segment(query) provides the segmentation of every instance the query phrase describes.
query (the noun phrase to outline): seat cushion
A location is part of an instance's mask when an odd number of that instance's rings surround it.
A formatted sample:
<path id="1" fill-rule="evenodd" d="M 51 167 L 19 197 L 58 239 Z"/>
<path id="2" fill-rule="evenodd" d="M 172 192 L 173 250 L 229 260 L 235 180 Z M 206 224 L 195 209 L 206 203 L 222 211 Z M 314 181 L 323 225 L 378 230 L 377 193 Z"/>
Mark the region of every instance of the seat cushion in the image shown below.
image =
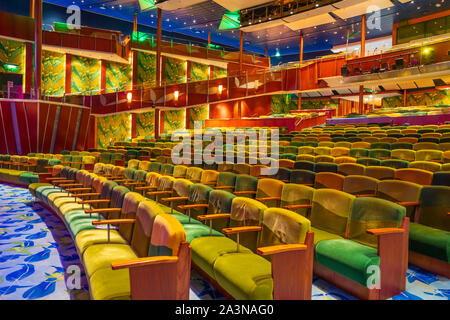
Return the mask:
<path id="1" fill-rule="evenodd" d="M 90 208 L 86 205 L 79 204 L 75 202 L 71 201 L 73 202 L 67 202 L 62 204 L 61 206 L 57 207 L 57 211 L 63 216 L 69 212 L 75 210 L 81 210 Z M 81 201 L 81 199 L 77 198 L 77 201 Z M 63 202 L 64 202 L 64 200 L 60 200 Z"/>
<path id="2" fill-rule="evenodd" d="M 54 203 L 57 198 L 64 197 L 66 198 L 68 194 L 67 192 L 61 192 L 61 190 L 58 190 L 58 192 L 49 193 L 46 198 L 47 199 L 46 202 L 50 205 L 52 206 L 53 202 Z"/>
<path id="3" fill-rule="evenodd" d="M 321 240 L 315 247 L 315 260 L 321 265 L 354 281 L 364 286 L 368 286 L 368 279 L 373 273 L 369 266 L 379 266 L 380 260 L 376 248 L 369 247 L 347 239 Z"/>
<path id="4" fill-rule="evenodd" d="M 38 189 L 37 187 L 36 193 L 39 199 L 40 199 L 45 202 L 47 202 L 47 199 L 50 194 L 57 193 L 61 193 L 61 191 L 59 188 L 51 187 L 39 187 Z M 67 193 L 64 194 L 67 195 Z"/>
<path id="5" fill-rule="evenodd" d="M 192 250 L 192 261 L 205 272 L 211 277 L 214 278 L 214 274 L 213 267 L 215 262 L 218 257 L 231 253 L 235 253 L 237 249 L 237 243 L 234 241 L 226 237 L 201 237 L 193 240 L 190 243 Z M 251 250 L 241 245 L 239 251 L 245 253 L 251 253 Z"/>
<path id="6" fill-rule="evenodd" d="M 22 173 L 19 178 L 21 182 L 23 182 L 27 184 L 38 183 L 39 181 L 39 176 L 34 174 L 32 173 L 34 172 L 24 172 L 26 173 Z"/>
<path id="7" fill-rule="evenodd" d="M 311 231 L 314 232 L 314 245 L 315 245 L 321 241 L 325 240 L 338 239 L 345 239 L 340 236 L 336 234 L 330 233 L 317 228 L 311 227 Z"/>
<path id="8" fill-rule="evenodd" d="M 273 299 L 273 284 L 271 264 L 268 260 L 256 254 L 250 253 L 234 253 L 218 257 L 214 265 L 215 279 L 222 287 L 236 299 L 243 300 L 269 300 Z"/>
<path id="9" fill-rule="evenodd" d="M 111 268 L 111 263 L 115 261 L 133 259 L 138 258 L 130 246 L 126 244 L 115 244 L 107 243 L 105 244 L 101 244 L 93 245 L 89 247 L 85 250 L 83 254 L 83 258 L 84 266 L 86 274 L 89 278 L 93 275 L 95 271 L 105 268 Z"/>
<path id="10" fill-rule="evenodd" d="M 82 199 L 81 198 L 73 197 L 69 197 L 65 196 L 67 197 L 59 197 L 54 200 L 52 205 L 53 207 L 58 209 L 62 207 L 62 206 L 66 204 L 70 204 L 77 205 L 77 201 L 82 201 Z"/>
<path id="11" fill-rule="evenodd" d="M 53 185 L 46 183 L 33 183 L 31 184 L 30 184 L 28 188 L 29 188 L 29 192 L 35 197 L 37 197 L 37 189 L 39 188 L 46 187 L 50 187 Z"/>
<path id="12" fill-rule="evenodd" d="M 190 224 L 183 224 L 183 227 L 186 233 L 186 241 L 190 243 L 193 240 L 197 238 L 213 236 L 218 237 L 224 236 L 224 235 L 217 231 L 213 229 L 212 228 L 212 232 L 210 235 L 210 227 L 202 224 L 197 224 L 194 223 Z"/>
<path id="13" fill-rule="evenodd" d="M 92 224 L 93 221 L 98 220 L 104 220 L 103 216 L 99 215 L 98 217 L 99 219 L 90 218 L 86 219 L 80 219 L 72 221 L 68 226 L 68 229 L 72 236 L 72 238 L 76 238 L 76 235 L 80 232 L 84 230 L 95 229 L 103 229 L 104 226 L 101 226 L 97 227 Z M 115 227 L 111 227 L 112 230 Z"/>
<path id="14" fill-rule="evenodd" d="M 111 268 L 104 268 L 99 270 L 93 274 L 89 281 L 90 292 L 92 299 L 97 300 L 126 300 L 131 299 L 130 294 L 130 288 L 129 269 L 112 270 Z"/>
<path id="15" fill-rule="evenodd" d="M 416 223 L 410 223 L 409 244 L 409 250 L 413 251 L 420 254 L 424 255 L 450 263 L 450 232 L 434 228 L 420 224 Z"/>
<path id="16" fill-rule="evenodd" d="M 193 218 L 190 219 L 190 221 L 189 221 L 189 217 L 190 216 L 179 213 L 175 213 L 171 215 L 174 216 L 180 223 L 184 225 L 185 224 L 199 224 L 203 225 L 203 223 Z"/>
<path id="17" fill-rule="evenodd" d="M 87 248 L 93 245 L 99 244 L 103 244 L 107 243 L 107 230 L 94 228 L 96 229 L 86 229 L 79 232 L 75 237 L 75 244 L 79 253 L 82 257 Z M 110 242 L 108 243 L 115 244 L 127 244 L 126 240 L 123 238 L 117 230 L 110 230 Z"/>
<path id="18" fill-rule="evenodd" d="M 103 215 L 96 213 L 89 215 L 91 214 L 86 214 L 84 210 L 73 210 L 68 212 L 64 215 L 64 219 L 67 225 L 68 225 L 75 220 L 85 219 L 98 220 L 102 219 Z"/>

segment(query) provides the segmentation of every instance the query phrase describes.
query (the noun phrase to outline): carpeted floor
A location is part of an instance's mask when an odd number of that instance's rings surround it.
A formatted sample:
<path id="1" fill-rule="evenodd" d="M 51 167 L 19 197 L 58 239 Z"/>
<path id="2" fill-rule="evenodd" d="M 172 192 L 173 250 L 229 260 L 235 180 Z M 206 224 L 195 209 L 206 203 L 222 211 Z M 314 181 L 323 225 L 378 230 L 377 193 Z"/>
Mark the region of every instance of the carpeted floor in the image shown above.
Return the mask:
<path id="1" fill-rule="evenodd" d="M 19 188 L 0 184 L 0 300 L 43 299 L 57 300 L 82 299 L 89 299 L 88 284 L 74 244 L 63 223 L 55 215 L 43 208 L 38 203 L 32 204 L 32 198 L 27 189 Z M 433 274 L 410 265 L 408 270 L 406 291 L 392 299 L 397 300 L 429 300 L 433 299 L 448 300 L 450 296 L 450 280 Z M 224 299 L 222 295 L 215 290 L 197 272 L 191 271 L 191 283 L 190 300 L 200 300 Z M 314 276 L 312 295 L 312 300 L 348 300 L 354 298 L 341 290 Z"/>

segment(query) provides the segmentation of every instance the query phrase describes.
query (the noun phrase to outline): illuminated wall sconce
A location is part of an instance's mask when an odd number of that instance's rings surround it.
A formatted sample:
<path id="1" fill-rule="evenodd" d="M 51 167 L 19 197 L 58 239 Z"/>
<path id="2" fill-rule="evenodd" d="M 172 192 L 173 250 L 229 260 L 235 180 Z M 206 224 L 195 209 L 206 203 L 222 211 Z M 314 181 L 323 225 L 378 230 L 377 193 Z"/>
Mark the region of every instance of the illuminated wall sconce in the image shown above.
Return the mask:
<path id="1" fill-rule="evenodd" d="M 127 94 L 127 99 L 128 103 L 131 103 L 132 101 L 132 94 L 133 93 L 129 92 Z"/>
<path id="2" fill-rule="evenodd" d="M 219 85 L 218 87 L 218 91 L 219 95 L 221 95 L 223 90 L 223 85 Z"/>
<path id="3" fill-rule="evenodd" d="M 255 80 L 254 84 L 255 88 L 255 90 L 258 90 L 259 86 L 259 80 Z"/>
<path id="4" fill-rule="evenodd" d="M 174 97 L 175 101 L 178 101 L 179 95 L 179 91 L 177 90 L 178 91 L 174 91 Z"/>

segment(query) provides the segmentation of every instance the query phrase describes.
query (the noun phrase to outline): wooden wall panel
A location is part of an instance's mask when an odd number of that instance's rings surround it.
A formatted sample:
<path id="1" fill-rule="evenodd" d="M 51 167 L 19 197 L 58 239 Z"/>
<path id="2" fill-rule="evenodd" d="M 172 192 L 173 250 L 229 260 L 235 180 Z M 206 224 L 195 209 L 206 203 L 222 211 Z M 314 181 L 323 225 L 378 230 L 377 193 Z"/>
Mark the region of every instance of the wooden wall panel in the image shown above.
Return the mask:
<path id="1" fill-rule="evenodd" d="M 69 127 L 69 121 L 70 117 L 71 109 L 70 107 L 64 107 L 61 107 L 60 115 L 57 129 L 55 143 L 53 152 L 57 154 L 61 152 L 63 150 L 65 150 L 66 137 L 66 133 Z"/>
<path id="2" fill-rule="evenodd" d="M 6 134 L 7 149 L 9 150 L 9 154 L 17 154 L 17 149 L 15 139 L 13 123 L 10 102 L 0 102 L 1 108 L 0 116 L 5 130 L 6 132 L 5 136 Z"/>
<path id="3" fill-rule="evenodd" d="M 56 109 L 57 109 L 56 105 L 51 105 L 43 103 L 40 103 L 39 108 L 39 153 L 49 153 L 51 144 L 53 129 L 54 122 L 56 115 Z"/>

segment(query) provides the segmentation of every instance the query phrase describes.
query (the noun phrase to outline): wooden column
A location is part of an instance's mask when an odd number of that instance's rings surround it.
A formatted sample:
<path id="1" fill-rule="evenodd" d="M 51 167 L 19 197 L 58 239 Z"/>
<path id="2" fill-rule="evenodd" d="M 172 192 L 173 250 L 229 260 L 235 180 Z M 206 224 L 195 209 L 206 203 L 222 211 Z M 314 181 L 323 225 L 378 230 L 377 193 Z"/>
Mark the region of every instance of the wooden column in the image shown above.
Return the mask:
<path id="1" fill-rule="evenodd" d="M 41 76 L 42 44 L 42 0 L 34 0 L 35 30 L 35 55 L 34 53 L 35 61 L 35 80 L 34 84 L 35 88 L 35 95 L 37 99 L 41 99 L 41 90 L 40 92 L 41 84 Z"/>
<path id="2" fill-rule="evenodd" d="M 68 53 L 66 55 L 66 59 L 65 64 L 66 62 L 65 69 L 65 92 L 66 94 L 70 94 L 71 92 L 71 82 L 72 64 L 72 55 Z"/>
<path id="3" fill-rule="evenodd" d="M 268 55 L 268 49 L 269 48 L 265 47 L 265 56 L 267 59 Z"/>
<path id="4" fill-rule="evenodd" d="M 240 31 L 240 57 L 239 59 L 240 67 L 239 69 L 241 74 L 243 71 L 243 46 L 244 32 L 242 31 Z"/>
<path id="5" fill-rule="evenodd" d="M 301 34 L 300 37 L 300 41 L 299 58 L 300 64 L 304 63 L 303 62 L 303 55 L 304 41 L 303 34 Z"/>
<path id="6" fill-rule="evenodd" d="M 33 61 L 34 57 L 33 48 L 33 44 L 29 42 L 25 43 L 26 50 L 25 55 L 26 55 L 25 70 L 25 92 L 26 94 L 30 94 L 32 89 L 33 67 Z"/>
<path id="7" fill-rule="evenodd" d="M 364 110 L 363 111 L 364 105 L 364 86 L 362 85 L 360 86 L 359 97 L 359 108 L 358 113 L 363 114 Z"/>
<path id="8" fill-rule="evenodd" d="M 138 76 L 137 78 L 138 71 L 137 73 L 138 65 L 138 57 L 137 59 L 138 52 L 136 51 L 132 51 L 132 89 L 139 89 L 137 88 L 138 84 Z"/>
<path id="9" fill-rule="evenodd" d="M 298 94 L 298 110 L 301 110 L 302 108 L 302 97 L 300 91 Z"/>
<path id="10" fill-rule="evenodd" d="M 132 139 L 136 138 L 136 115 L 137 114 L 133 113 L 131 115 L 131 137 Z"/>
<path id="11" fill-rule="evenodd" d="M 159 118 L 160 114 L 160 110 L 159 109 L 155 109 L 155 127 L 154 131 L 155 139 L 158 139 L 159 135 L 160 122 Z"/>
<path id="12" fill-rule="evenodd" d="M 137 19 L 137 13 L 134 14 L 133 27 L 133 33 L 137 33 L 138 26 Z"/>
<path id="13" fill-rule="evenodd" d="M 361 24 L 362 24 L 361 29 L 361 57 L 363 57 L 365 56 L 365 52 L 366 34 L 366 14 L 362 15 L 362 19 Z"/>
<path id="14" fill-rule="evenodd" d="M 208 32 L 208 49 L 210 47 L 211 43 L 211 32 Z"/>
<path id="15" fill-rule="evenodd" d="M 161 45 L 162 25 L 162 11 L 159 7 L 157 10 L 157 38 L 156 59 L 156 85 L 158 88 L 161 84 Z"/>

